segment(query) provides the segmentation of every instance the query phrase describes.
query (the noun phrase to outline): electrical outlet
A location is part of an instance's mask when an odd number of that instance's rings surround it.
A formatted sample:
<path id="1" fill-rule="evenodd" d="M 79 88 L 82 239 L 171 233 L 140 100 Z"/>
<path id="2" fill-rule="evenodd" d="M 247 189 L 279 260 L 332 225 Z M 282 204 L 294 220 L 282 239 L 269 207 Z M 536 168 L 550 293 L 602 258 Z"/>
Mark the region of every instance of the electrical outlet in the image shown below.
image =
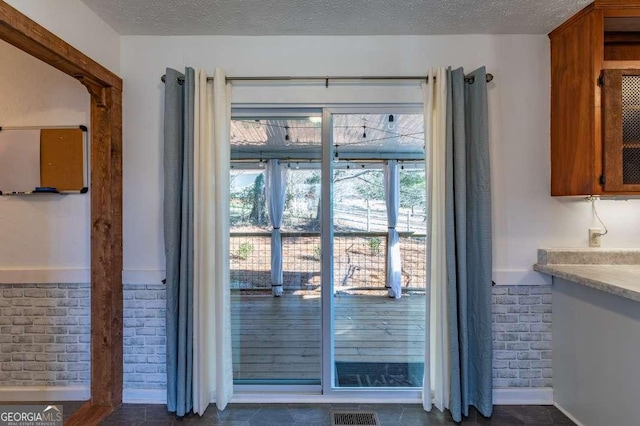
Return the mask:
<path id="1" fill-rule="evenodd" d="M 603 232 L 602 229 L 596 228 L 590 228 L 589 231 L 589 247 L 601 247 L 601 237 Z"/>

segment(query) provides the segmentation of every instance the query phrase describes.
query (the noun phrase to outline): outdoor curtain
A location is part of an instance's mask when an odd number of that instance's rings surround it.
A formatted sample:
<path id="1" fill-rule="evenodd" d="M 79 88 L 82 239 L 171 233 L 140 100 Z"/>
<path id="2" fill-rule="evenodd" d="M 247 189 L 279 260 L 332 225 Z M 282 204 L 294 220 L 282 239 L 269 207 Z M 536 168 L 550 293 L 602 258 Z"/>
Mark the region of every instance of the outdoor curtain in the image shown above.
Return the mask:
<path id="1" fill-rule="evenodd" d="M 273 229 L 271 239 L 271 272 L 272 294 L 275 296 L 281 296 L 283 292 L 283 267 L 282 246 L 281 229 L 286 197 L 287 175 L 287 168 L 277 159 L 269 159 L 267 166 L 265 184 L 270 221 Z"/>
<path id="2" fill-rule="evenodd" d="M 232 383 L 228 246 L 229 219 L 227 208 L 229 197 L 229 141 L 230 91 L 222 71 L 216 70 L 213 94 L 204 71 L 187 68 L 184 75 L 172 69 L 166 70 L 164 128 L 164 221 L 167 298 L 166 302 L 167 354 L 167 409 L 181 417 L 192 411 L 202 415 L 211 401 L 215 400 L 218 407 L 223 410 L 231 397 Z"/>
<path id="3" fill-rule="evenodd" d="M 440 68 L 431 75 L 425 89 L 425 130 L 428 141 L 427 146 L 428 210 L 430 218 L 429 283 L 430 294 L 427 318 L 427 351 L 425 364 L 431 367 L 425 375 L 423 403 L 428 411 L 433 403 L 438 409 L 448 408 L 456 422 L 468 415 L 470 406 L 475 406 L 481 414 L 488 417 L 492 414 L 492 339 L 491 316 L 492 256 L 491 200 L 487 100 L 486 71 L 483 67 L 466 76 L 461 68 L 453 71 Z"/>
<path id="4" fill-rule="evenodd" d="M 401 297 L 401 264 L 399 234 L 396 228 L 399 214 L 399 169 L 397 160 L 388 160 L 384 168 L 384 181 L 388 228 L 387 249 L 387 277 L 386 284 L 389 296 L 398 299 Z"/>

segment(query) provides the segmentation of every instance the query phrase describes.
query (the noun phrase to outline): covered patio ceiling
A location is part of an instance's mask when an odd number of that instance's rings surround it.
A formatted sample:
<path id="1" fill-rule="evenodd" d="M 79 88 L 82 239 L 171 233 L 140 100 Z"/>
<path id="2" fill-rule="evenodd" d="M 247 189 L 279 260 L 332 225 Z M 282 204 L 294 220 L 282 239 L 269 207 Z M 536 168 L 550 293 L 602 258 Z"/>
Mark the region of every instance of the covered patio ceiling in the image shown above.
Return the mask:
<path id="1" fill-rule="evenodd" d="M 424 127 L 422 114 L 335 114 L 333 120 L 333 145 L 340 159 L 374 160 L 379 159 L 424 159 Z M 321 155 L 321 122 L 319 117 L 297 118 L 258 119 L 236 119 L 231 121 L 231 160 L 259 160 L 272 158 L 289 159 L 319 159 Z"/>

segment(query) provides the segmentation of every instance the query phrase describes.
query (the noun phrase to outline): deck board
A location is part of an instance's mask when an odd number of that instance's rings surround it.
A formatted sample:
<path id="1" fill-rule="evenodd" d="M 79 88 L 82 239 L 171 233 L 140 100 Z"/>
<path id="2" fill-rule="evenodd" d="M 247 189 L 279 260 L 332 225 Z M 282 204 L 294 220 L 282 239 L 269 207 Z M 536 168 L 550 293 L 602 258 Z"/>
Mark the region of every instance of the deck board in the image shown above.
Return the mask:
<path id="1" fill-rule="evenodd" d="M 231 300 L 232 340 L 234 379 L 319 379 L 321 374 L 321 299 L 295 295 L 286 295 L 276 298 L 269 295 L 233 293 Z M 385 296 L 348 295 L 334 297 L 334 325 L 335 361 L 354 362 L 422 362 L 424 352 L 425 322 L 424 318 L 425 300 L 422 296 L 413 295 L 397 299 L 391 299 Z"/>

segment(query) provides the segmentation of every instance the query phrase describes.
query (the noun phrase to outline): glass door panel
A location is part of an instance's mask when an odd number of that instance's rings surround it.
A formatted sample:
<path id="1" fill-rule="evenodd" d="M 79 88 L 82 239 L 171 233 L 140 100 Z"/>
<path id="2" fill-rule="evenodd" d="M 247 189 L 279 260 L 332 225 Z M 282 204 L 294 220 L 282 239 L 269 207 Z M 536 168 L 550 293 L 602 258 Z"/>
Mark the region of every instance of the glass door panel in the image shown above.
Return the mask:
<path id="1" fill-rule="evenodd" d="M 236 385 L 307 386 L 327 393 L 342 389 L 421 389 L 424 365 L 426 238 L 424 159 L 424 132 L 421 114 L 332 114 L 325 109 L 321 120 L 317 111 L 307 115 L 236 115 L 231 125 L 231 251 L 230 255 L 233 374 Z"/>
<path id="2" fill-rule="evenodd" d="M 424 368 L 426 257 L 426 237 L 424 151 L 424 128 L 421 114 L 333 114 L 333 121 L 333 237 L 333 346 L 334 388 L 421 388 Z"/>
<path id="3" fill-rule="evenodd" d="M 268 117 L 236 117 L 231 124 L 231 251 L 230 256 L 231 292 L 232 343 L 234 383 L 244 385 L 319 385 L 321 381 L 321 308 L 320 285 L 321 281 L 320 254 L 320 157 L 321 123 L 314 117 Z"/>

